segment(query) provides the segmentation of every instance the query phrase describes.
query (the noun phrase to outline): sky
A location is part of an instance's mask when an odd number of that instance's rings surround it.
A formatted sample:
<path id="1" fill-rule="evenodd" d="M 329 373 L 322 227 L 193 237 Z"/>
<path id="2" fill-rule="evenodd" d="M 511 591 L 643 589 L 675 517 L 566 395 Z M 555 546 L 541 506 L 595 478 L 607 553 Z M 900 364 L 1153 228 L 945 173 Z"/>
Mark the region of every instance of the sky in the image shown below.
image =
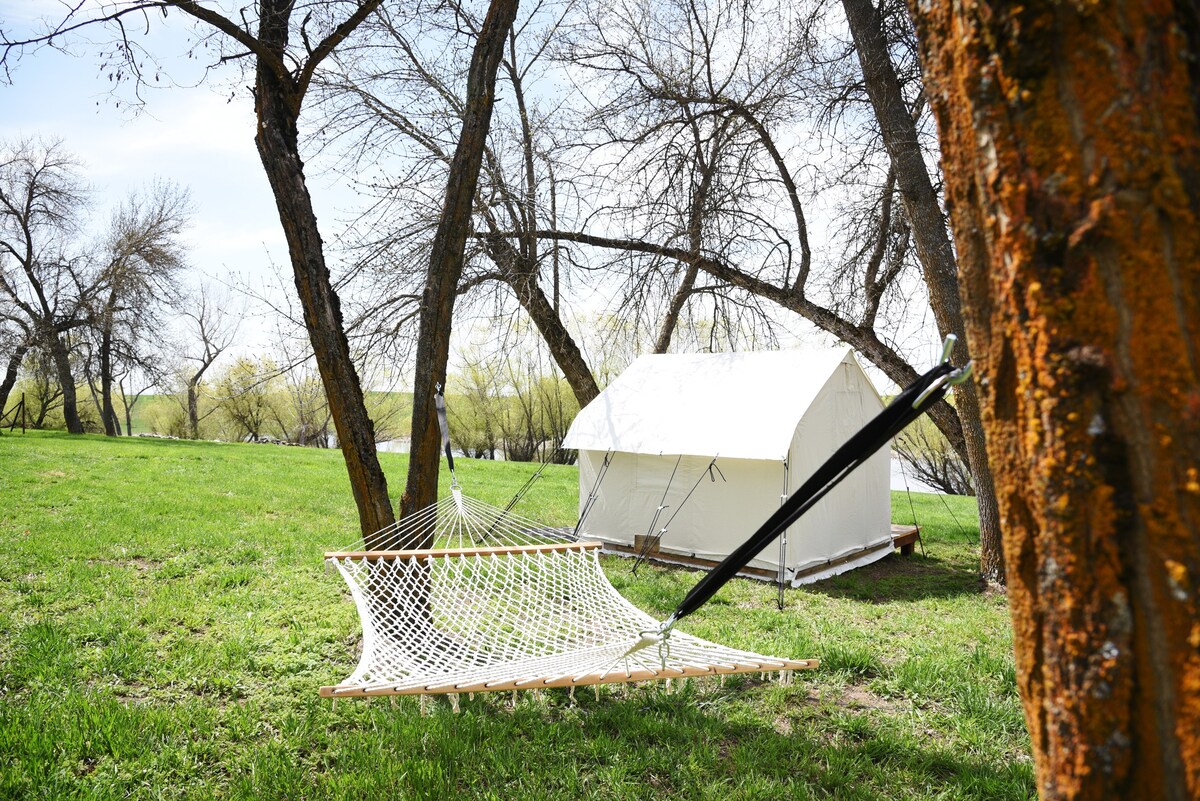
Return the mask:
<path id="1" fill-rule="evenodd" d="M 76 39 L 72 55 L 45 48 L 27 53 L 13 68 L 10 84 L 0 83 L 0 139 L 35 136 L 57 137 L 85 163 L 84 172 L 95 188 L 97 219 L 101 220 L 130 193 L 163 178 L 188 188 L 196 209 L 188 236 L 193 280 L 233 281 L 278 298 L 272 265 L 283 265 L 283 275 L 289 275 L 286 247 L 272 196 L 254 146 L 254 114 L 248 87 L 230 70 L 207 82 L 202 81 L 204 60 L 185 57 L 192 44 L 181 14 L 173 13 L 167 20 L 155 19 L 141 42 L 159 57 L 176 86 L 148 90 L 140 110 L 130 106 L 131 85 L 115 86 L 100 69 L 97 46 Z M 346 182 L 311 160 L 305 169 L 324 239 L 330 242 L 356 199 Z M 11 37 L 37 29 L 35 20 L 62 7 L 58 0 L 0 0 L 0 27 Z M 273 324 L 266 316 L 245 320 L 240 331 L 240 351 L 249 354 L 271 352 Z M 871 376 L 883 390 L 891 385 L 874 369 Z M 931 360 L 938 347 L 935 336 L 929 340 Z M 794 320 L 793 326 L 804 331 L 811 327 Z"/>
<path id="2" fill-rule="evenodd" d="M 0 83 L 0 140 L 32 136 L 60 139 L 84 164 L 83 173 L 93 185 L 96 217 L 101 222 L 124 198 L 157 180 L 168 180 L 189 189 L 196 210 L 187 236 L 193 277 L 228 281 L 230 273 L 258 288 L 272 278 L 270 264 L 288 265 L 287 249 L 271 193 L 254 145 L 254 112 L 248 88 L 223 84 L 182 86 L 150 90 L 140 112 L 130 106 L 131 86 L 114 86 L 101 71 L 94 50 L 82 42 L 74 46 L 75 56 L 44 48 L 25 55 L 11 72 L 11 84 Z M 155 26 L 147 41 L 155 53 L 163 53 L 168 71 L 179 84 L 199 81 L 199 62 L 182 57 L 190 45 L 177 15 Z M 45 0 L 0 0 L 0 25 L 10 36 L 32 30 L 36 17 L 53 11 L 59 4 Z M 310 187 L 326 239 L 331 238 L 330 226 L 347 197 L 332 179 L 310 168 Z M 250 320 L 243 328 L 243 348 L 266 348 L 270 326 Z"/>

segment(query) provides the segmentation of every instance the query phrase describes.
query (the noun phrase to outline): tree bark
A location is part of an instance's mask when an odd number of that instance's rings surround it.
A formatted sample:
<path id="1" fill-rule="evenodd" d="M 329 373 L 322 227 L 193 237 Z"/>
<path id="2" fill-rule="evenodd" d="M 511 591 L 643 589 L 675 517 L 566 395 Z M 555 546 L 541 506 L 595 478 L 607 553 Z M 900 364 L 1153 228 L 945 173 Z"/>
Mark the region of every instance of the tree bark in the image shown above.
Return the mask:
<path id="1" fill-rule="evenodd" d="M 258 57 L 254 100 L 258 124 L 255 141 L 275 199 L 288 246 L 294 278 L 306 325 L 347 469 L 364 539 L 395 522 L 385 477 L 376 454 L 373 424 L 369 416 L 343 324 L 339 298 L 333 286 L 323 253 L 323 244 L 305 178 L 299 151 L 297 123 L 304 88 L 286 83 L 275 68 Z M 282 61 L 288 39 L 288 19 L 293 4 L 288 0 L 262 0 L 259 41 Z"/>
<path id="2" fill-rule="evenodd" d="M 0 384 L 0 418 L 2 418 L 7 405 L 10 394 L 16 383 L 20 367 L 30 346 L 27 342 L 19 342 L 9 357 L 4 377 Z"/>
<path id="3" fill-rule="evenodd" d="M 432 245 L 429 270 L 423 295 L 417 344 L 409 469 L 401 507 L 401 517 L 436 503 L 440 453 L 440 437 L 434 405 L 434 386 L 445 384 L 454 299 L 463 268 L 465 243 L 471 226 L 472 207 L 493 108 L 496 76 L 507 36 L 517 12 L 518 0 L 492 0 L 473 52 L 469 70 L 461 133 L 450 167 L 445 202 Z M 415 541 L 412 547 L 428 547 L 427 542 Z"/>
<path id="4" fill-rule="evenodd" d="M 664 354 L 668 352 L 679 317 L 687 301 L 691 297 L 699 271 L 695 261 L 686 264 L 683 278 L 673 294 L 666 311 L 661 321 L 655 343 L 653 352 L 657 354 Z"/>
<path id="5" fill-rule="evenodd" d="M 939 335 L 955 334 L 957 341 L 953 355 L 956 364 L 965 364 L 969 359 L 968 340 L 962 314 L 955 257 L 947 228 L 919 141 L 915 122 L 902 94 L 900 83 L 891 59 L 880 13 L 871 0 L 842 0 L 861 66 L 865 87 L 880 126 L 882 141 L 891 161 L 904 208 L 912 232 Z M 1004 583 L 1004 567 L 999 516 L 992 476 L 987 457 L 978 398 L 972 384 L 960 384 L 955 393 L 963 437 L 962 454 L 970 466 L 979 511 L 981 573 L 987 581 Z"/>
<path id="6" fill-rule="evenodd" d="M 500 277 L 513 291 L 516 298 L 536 326 L 552 357 L 566 379 L 581 408 L 591 402 L 599 393 L 598 385 L 581 351 L 563 322 L 555 306 L 539 284 L 537 254 L 538 232 L 522 236 L 533 240 L 533 247 L 525 251 L 519 250 L 489 221 L 493 233 L 482 238 L 489 258 L 501 268 Z M 527 262 L 523 252 L 532 253 L 533 261 Z"/>
<path id="7" fill-rule="evenodd" d="M 54 363 L 63 398 L 63 412 L 65 424 L 69 434 L 83 434 L 83 426 L 78 414 L 77 397 L 74 375 L 71 368 L 69 352 L 59 333 L 49 328 L 44 335 L 44 340 Z"/>
<path id="8" fill-rule="evenodd" d="M 190 438 L 194 440 L 199 438 L 198 388 L 198 378 L 188 383 L 187 388 L 187 406 L 189 433 Z"/>
<path id="9" fill-rule="evenodd" d="M 1004 531 L 1018 680 L 1032 739 L 1040 793 L 1050 799 L 1150 798 L 1172 800 L 1200 798 L 1200 444 L 1200 16 L 1196 3 L 1114 0 L 1024 5 L 968 0 L 955 3 L 910 1 L 920 36 L 928 92 L 939 124 L 951 218 L 959 251 L 967 322 L 979 371 L 979 390 Z"/>
<path id="10" fill-rule="evenodd" d="M 112 329 L 107 319 L 101 329 L 101 340 L 99 350 L 99 358 L 101 415 L 105 436 L 119 436 L 120 432 L 118 419 L 112 401 Z"/>
<path id="11" fill-rule="evenodd" d="M 536 274 L 531 270 L 511 276 L 509 281 L 519 302 L 534 323 L 546 344 L 554 361 L 563 373 L 580 407 L 587 406 L 599 393 L 599 388 L 591 371 L 578 346 L 565 326 L 555 308 L 538 283 Z"/>

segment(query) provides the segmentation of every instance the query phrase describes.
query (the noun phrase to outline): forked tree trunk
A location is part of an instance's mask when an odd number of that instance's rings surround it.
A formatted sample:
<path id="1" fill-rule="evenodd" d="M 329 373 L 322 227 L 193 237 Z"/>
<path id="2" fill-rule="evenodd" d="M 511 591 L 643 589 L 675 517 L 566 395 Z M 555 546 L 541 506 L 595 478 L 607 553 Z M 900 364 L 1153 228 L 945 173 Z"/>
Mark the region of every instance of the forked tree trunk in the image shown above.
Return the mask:
<path id="1" fill-rule="evenodd" d="M 493 108 L 496 75 L 507 36 L 517 12 L 518 0 L 492 0 L 472 55 L 467 82 L 467 95 L 459 141 L 450 166 L 445 202 L 432 245 L 429 270 L 422 301 L 416 356 L 409 470 L 401 507 L 401 517 L 436 503 L 440 455 L 440 437 L 433 397 L 435 385 L 445 385 L 454 298 L 463 268 L 465 243 L 470 229 L 473 202 Z M 415 540 L 410 547 L 428 547 L 427 543 Z"/>
<path id="2" fill-rule="evenodd" d="M 970 358 L 959 293 L 955 255 L 911 113 L 904 100 L 883 29 L 882 17 L 871 0 L 842 0 L 859 58 L 866 89 L 880 126 L 881 137 L 895 173 L 906 218 L 910 225 L 939 334 L 954 334 L 958 339 L 953 356 L 956 364 L 963 364 Z M 961 423 L 965 456 L 971 472 L 979 511 L 981 572 L 986 580 L 1003 583 L 1005 576 L 999 516 L 993 480 L 987 458 L 978 398 L 973 386 L 965 383 L 956 389 L 956 407 Z"/>
<path id="3" fill-rule="evenodd" d="M 70 364 L 69 352 L 59 333 L 51 329 L 45 333 L 45 341 L 55 366 L 63 398 L 63 414 L 66 427 L 69 433 L 76 434 L 83 434 L 83 428 L 78 412 L 77 397 L 74 377 Z"/>
<path id="4" fill-rule="evenodd" d="M 364 538 L 393 523 L 395 518 L 388 495 L 387 484 L 376 453 L 373 423 L 369 417 L 343 325 L 339 298 L 333 286 L 323 253 L 323 244 L 305 178 L 299 152 L 297 122 L 301 98 L 297 96 L 298 86 L 285 86 L 275 72 L 260 60 L 257 70 L 255 95 L 258 124 L 255 139 L 262 163 L 271 186 L 288 245 L 295 282 L 309 336 L 347 468 Z M 259 40 L 282 58 L 288 35 L 288 18 L 293 4 L 284 0 L 263 3 Z"/>
<path id="5" fill-rule="evenodd" d="M 936 113 L 984 419 L 1002 517 L 1019 684 L 1034 748 L 1039 789 L 1045 799 L 1200 799 L 1200 342 L 1200 14 L 1195 3 L 1116 0 L 1023 5 L 969 0 L 954 3 L 910 1 L 920 35 L 928 95 Z"/>

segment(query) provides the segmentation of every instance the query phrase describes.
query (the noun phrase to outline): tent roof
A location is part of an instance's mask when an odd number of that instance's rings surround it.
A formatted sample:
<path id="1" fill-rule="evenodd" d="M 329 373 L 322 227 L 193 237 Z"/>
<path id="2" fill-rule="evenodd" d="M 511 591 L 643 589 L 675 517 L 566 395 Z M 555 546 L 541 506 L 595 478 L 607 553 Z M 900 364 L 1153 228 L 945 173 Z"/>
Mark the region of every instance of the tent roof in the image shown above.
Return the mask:
<path id="1" fill-rule="evenodd" d="M 588 450 L 780 460 L 786 458 L 797 425 L 839 364 L 849 363 L 860 369 L 849 347 L 831 349 L 707 354 L 669 354 L 641 356 L 575 417 L 563 447 Z"/>

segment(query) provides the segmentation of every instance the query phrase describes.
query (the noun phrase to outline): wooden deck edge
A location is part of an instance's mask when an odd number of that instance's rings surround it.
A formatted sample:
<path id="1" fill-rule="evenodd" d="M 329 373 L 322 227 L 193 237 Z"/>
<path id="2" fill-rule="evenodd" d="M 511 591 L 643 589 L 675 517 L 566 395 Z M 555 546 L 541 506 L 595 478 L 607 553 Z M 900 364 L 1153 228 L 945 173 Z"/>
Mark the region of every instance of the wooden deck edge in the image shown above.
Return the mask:
<path id="1" fill-rule="evenodd" d="M 577 542 L 538 544 L 534 545 L 444 549 L 335 551 L 324 553 L 324 559 L 365 559 L 369 560 L 392 559 L 407 560 L 431 557 L 438 558 L 452 558 L 485 555 L 505 555 L 510 554 L 599 549 L 603 547 L 603 543 L 596 541 L 581 541 Z"/>
<path id="2" fill-rule="evenodd" d="M 914 552 L 916 543 L 920 538 L 920 527 L 915 525 L 906 526 L 892 524 L 892 533 L 893 547 L 899 549 L 902 555 L 910 555 Z"/>
<path id="3" fill-rule="evenodd" d="M 707 668 L 670 668 L 658 671 L 643 669 L 627 672 L 615 670 L 606 674 L 591 673 L 581 677 L 531 678 L 492 684 L 480 683 L 465 685 L 430 685 L 423 687 L 400 689 L 389 688 L 367 688 L 351 685 L 322 686 L 319 691 L 320 698 L 368 697 L 380 695 L 431 695 L 457 693 L 475 693 L 587 686 L 599 684 L 613 684 L 681 678 L 812 669 L 819 667 L 819 660 L 779 660 L 771 659 L 755 665 L 746 664 L 733 667 L 714 666 Z"/>

